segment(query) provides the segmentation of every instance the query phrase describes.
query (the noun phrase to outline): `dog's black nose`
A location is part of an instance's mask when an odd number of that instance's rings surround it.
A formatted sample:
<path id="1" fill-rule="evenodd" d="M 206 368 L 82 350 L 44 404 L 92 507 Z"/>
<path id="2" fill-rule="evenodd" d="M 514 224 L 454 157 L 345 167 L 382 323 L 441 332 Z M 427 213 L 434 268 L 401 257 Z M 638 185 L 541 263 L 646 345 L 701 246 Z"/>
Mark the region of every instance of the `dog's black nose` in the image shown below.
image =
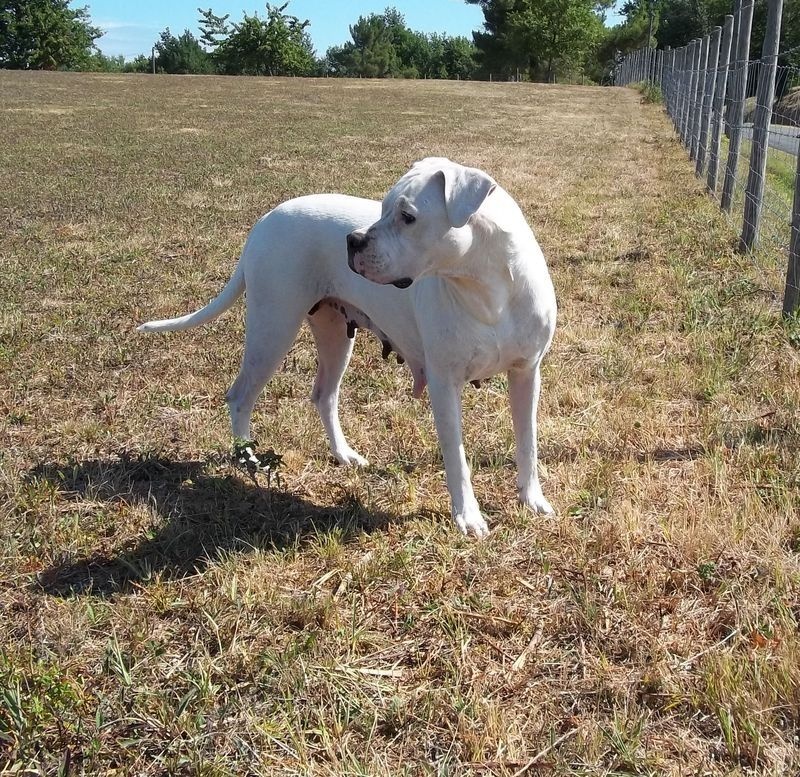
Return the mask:
<path id="1" fill-rule="evenodd" d="M 368 240 L 367 236 L 350 233 L 347 236 L 348 258 L 348 264 L 351 270 L 355 271 L 354 262 L 354 257 L 355 253 L 362 250 L 366 247 Z"/>

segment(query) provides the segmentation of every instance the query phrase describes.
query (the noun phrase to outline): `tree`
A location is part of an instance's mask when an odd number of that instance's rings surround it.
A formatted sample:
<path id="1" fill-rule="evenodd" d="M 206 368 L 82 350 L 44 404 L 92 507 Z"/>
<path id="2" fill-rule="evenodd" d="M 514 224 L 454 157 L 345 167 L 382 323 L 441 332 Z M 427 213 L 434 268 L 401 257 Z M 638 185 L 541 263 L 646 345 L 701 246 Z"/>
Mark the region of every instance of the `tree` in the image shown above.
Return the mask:
<path id="1" fill-rule="evenodd" d="M 674 49 L 680 48 L 692 40 L 707 35 L 714 27 L 723 25 L 725 16 L 733 10 L 731 0 L 627 0 L 620 10 L 626 21 L 611 31 L 603 47 L 606 51 L 612 48 L 612 40 L 616 38 L 622 53 L 647 45 L 647 18 L 652 7 L 654 21 L 652 45 L 662 49 L 668 46 Z M 786 53 L 779 58 L 779 65 L 800 66 L 800 2 L 784 2 L 781 35 L 781 50 Z M 755 0 L 750 50 L 750 59 L 760 59 L 764 39 L 767 10 L 767 0 Z M 781 82 L 779 73 L 779 86 L 785 86 L 785 79 Z M 753 91 L 756 84 L 751 81 Z"/>
<path id="2" fill-rule="evenodd" d="M 625 21 L 607 30 L 599 43 L 588 69 L 591 79 L 601 83 L 610 82 L 613 71 L 627 54 L 648 45 L 648 37 L 650 33 L 649 0 L 642 2 L 631 0 L 621 8 Z M 661 19 L 658 9 L 654 8 L 653 23 L 653 33 L 661 30 Z M 650 45 L 655 45 L 656 41 L 651 39 Z"/>
<path id="3" fill-rule="evenodd" d="M 351 59 L 351 74 L 369 78 L 380 78 L 397 73 L 399 63 L 394 45 L 392 31 L 383 16 L 375 14 L 365 17 L 359 17 L 356 24 L 349 27 L 352 40 L 351 47 L 349 51 Z"/>
<path id="4" fill-rule="evenodd" d="M 102 30 L 91 25 L 87 8 L 71 9 L 68 0 L 5 0 L 0 7 L 0 67 L 16 69 L 79 69 L 88 64 L 94 47 L 94 41 L 102 35 Z"/>
<path id="5" fill-rule="evenodd" d="M 139 54 L 132 60 L 125 62 L 124 67 L 124 72 L 133 73 L 149 73 L 152 67 L 152 63 L 150 58 L 143 54 Z"/>
<path id="6" fill-rule="evenodd" d="M 357 77 L 455 78 L 471 78 L 475 72 L 477 51 L 472 43 L 465 38 L 451 38 L 445 35 L 427 34 L 409 29 L 403 16 L 395 7 L 388 7 L 383 13 L 360 17 L 350 28 L 352 40 L 342 45 L 328 48 L 322 69 L 330 75 Z"/>
<path id="7" fill-rule="evenodd" d="M 324 71 L 327 75 L 342 77 L 349 77 L 353 75 L 352 70 L 353 59 L 352 52 L 352 43 L 347 43 L 342 45 L 329 47 L 326 53 L 323 64 Z"/>
<path id="8" fill-rule="evenodd" d="M 585 72 L 593 61 L 596 48 L 602 39 L 604 31 L 604 11 L 613 4 L 613 0 L 465 0 L 471 4 L 479 5 L 484 13 L 484 32 L 473 32 L 474 41 L 478 49 L 481 70 L 507 78 L 522 69 L 533 79 L 554 80 L 559 73 Z"/>
<path id="9" fill-rule="evenodd" d="M 429 36 L 424 33 L 411 30 L 406 24 L 403 16 L 395 7 L 388 7 L 383 14 L 383 19 L 396 54 L 397 63 L 396 70 L 399 75 L 410 78 L 437 78 L 442 77 L 441 66 L 442 45 L 440 36 L 435 35 Z"/>
<path id="10" fill-rule="evenodd" d="M 468 4 L 479 5 L 484 15 L 484 31 L 473 31 L 473 38 L 477 51 L 477 58 L 480 74 L 484 77 L 492 77 L 509 78 L 519 70 L 526 71 L 531 63 L 531 54 L 518 48 L 518 41 L 511 39 L 510 19 L 519 0 L 465 0 Z"/>
<path id="11" fill-rule="evenodd" d="M 793 2 L 784 5 L 782 24 L 782 46 L 783 50 L 790 53 L 784 55 L 785 64 L 796 69 L 800 67 L 800 4 Z"/>
<path id="12" fill-rule="evenodd" d="M 99 51 L 94 51 L 87 59 L 81 69 L 90 72 L 124 72 L 126 63 L 123 55 L 113 56 L 108 56 Z"/>
<path id="13" fill-rule="evenodd" d="M 474 44 L 464 36 L 444 38 L 443 65 L 446 79 L 467 79 L 471 78 L 476 69 L 477 50 Z"/>
<path id="14" fill-rule="evenodd" d="M 202 48 L 198 40 L 187 30 L 179 37 L 172 36 L 168 27 L 160 36 L 159 41 L 154 45 L 157 53 L 156 62 L 156 67 L 161 72 L 173 74 L 201 74 L 213 72 L 213 63 L 208 55 Z"/>
<path id="15" fill-rule="evenodd" d="M 532 77 L 543 76 L 547 82 L 555 81 L 556 70 L 567 71 L 583 68 L 584 60 L 601 38 L 603 29 L 602 22 L 596 11 L 595 0 L 528 0 L 517 3 L 508 20 L 510 36 L 517 46 L 531 53 Z"/>
<path id="16" fill-rule="evenodd" d="M 256 13 L 252 16 L 245 14 L 242 22 L 234 23 L 228 37 L 218 42 L 214 57 L 222 73 L 233 74 L 285 76 L 312 75 L 317 70 L 313 46 L 306 30 L 310 23 L 307 19 L 302 22 L 296 17 L 284 13 L 288 3 L 278 7 L 267 4 L 267 19 L 260 19 Z"/>
<path id="17" fill-rule="evenodd" d="M 207 49 L 214 50 L 227 38 L 230 33 L 230 29 L 227 23 L 229 15 L 221 16 L 215 15 L 210 8 L 204 11 L 198 7 L 201 18 L 198 22 L 201 33 L 200 41 Z"/>

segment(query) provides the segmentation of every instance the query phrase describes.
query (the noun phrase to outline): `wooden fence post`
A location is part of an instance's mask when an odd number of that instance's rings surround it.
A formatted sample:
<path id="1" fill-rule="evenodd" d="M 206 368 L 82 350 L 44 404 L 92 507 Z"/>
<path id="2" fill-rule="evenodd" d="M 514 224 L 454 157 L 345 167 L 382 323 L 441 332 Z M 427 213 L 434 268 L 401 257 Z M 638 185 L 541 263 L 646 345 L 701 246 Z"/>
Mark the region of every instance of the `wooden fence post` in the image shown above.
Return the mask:
<path id="1" fill-rule="evenodd" d="M 754 0 L 742 0 L 738 24 L 738 36 L 736 49 L 734 90 L 728 114 L 728 122 L 730 130 L 729 148 L 722 195 L 721 207 L 725 212 L 730 213 L 733 201 L 740 150 L 745 99 L 747 84 L 749 49 L 754 5 Z"/>
<path id="2" fill-rule="evenodd" d="M 718 65 L 719 51 L 722 28 L 718 26 L 713 29 L 709 39 L 702 107 L 702 112 L 696 164 L 696 175 L 701 176 L 704 170 L 707 155 L 709 130 L 714 93 L 716 73 Z"/>
<path id="3" fill-rule="evenodd" d="M 725 99 L 728 77 L 734 19 L 733 15 L 726 15 L 725 20 L 722 41 L 720 49 L 712 112 L 712 131 L 707 178 L 707 188 L 710 193 L 715 194 L 717 186 L 724 108 Z"/>
<path id="4" fill-rule="evenodd" d="M 769 147 L 769 136 L 774 96 L 780 35 L 783 0 L 768 0 L 767 23 L 759 74 L 748 180 L 745 198 L 742 234 L 739 247 L 742 252 L 753 249 L 757 242 L 762 212 L 767 159 Z"/>

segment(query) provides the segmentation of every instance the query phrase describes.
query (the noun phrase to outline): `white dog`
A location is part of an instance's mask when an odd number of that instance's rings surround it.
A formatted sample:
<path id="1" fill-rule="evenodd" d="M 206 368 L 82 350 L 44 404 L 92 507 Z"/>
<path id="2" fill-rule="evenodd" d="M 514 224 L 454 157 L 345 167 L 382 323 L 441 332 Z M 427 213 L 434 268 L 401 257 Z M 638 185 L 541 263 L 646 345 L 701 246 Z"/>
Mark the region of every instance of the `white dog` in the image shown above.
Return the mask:
<path id="1" fill-rule="evenodd" d="M 393 349 L 412 369 L 414 397 L 420 397 L 427 383 L 443 457 L 454 520 L 462 533 L 485 537 L 489 530 L 474 495 L 462 441 L 461 392 L 464 384 L 507 372 L 517 453 L 519 501 L 540 513 L 553 512 L 542 492 L 537 471 L 536 415 L 540 386 L 540 363 L 552 340 L 556 318 L 555 294 L 541 249 L 515 201 L 485 173 L 438 157 L 417 162 L 392 188 L 382 202 L 326 193 L 289 200 L 261 218 L 250 232 L 234 274 L 217 297 L 201 310 L 183 317 L 142 324 L 139 331 L 173 331 L 197 326 L 218 317 L 247 289 L 246 340 L 240 373 L 227 395 L 234 437 L 248 440 L 254 401 L 288 352 L 304 319 L 309 322 L 318 350 L 318 369 L 312 394 L 335 457 L 342 464 L 368 464 L 346 441 L 338 417 L 338 389 L 351 355 L 355 328 L 369 328 L 383 341 L 385 357 Z"/>

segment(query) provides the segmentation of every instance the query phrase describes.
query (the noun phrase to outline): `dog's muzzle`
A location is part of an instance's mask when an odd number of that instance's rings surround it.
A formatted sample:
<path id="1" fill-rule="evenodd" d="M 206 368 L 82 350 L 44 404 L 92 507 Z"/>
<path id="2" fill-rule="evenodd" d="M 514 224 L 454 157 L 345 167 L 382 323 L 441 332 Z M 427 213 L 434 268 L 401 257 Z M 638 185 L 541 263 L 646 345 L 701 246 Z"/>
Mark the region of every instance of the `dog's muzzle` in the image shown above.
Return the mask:
<path id="1" fill-rule="evenodd" d="M 349 268 L 354 272 L 366 278 L 365 272 L 358 270 L 355 266 L 355 258 L 356 254 L 364 250 L 369 242 L 369 237 L 365 235 L 359 235 L 355 233 L 349 233 L 346 238 L 347 242 L 348 264 Z M 387 282 L 381 285 L 392 285 L 398 288 L 403 289 L 408 288 L 413 282 L 412 278 L 405 277 L 393 281 Z"/>

